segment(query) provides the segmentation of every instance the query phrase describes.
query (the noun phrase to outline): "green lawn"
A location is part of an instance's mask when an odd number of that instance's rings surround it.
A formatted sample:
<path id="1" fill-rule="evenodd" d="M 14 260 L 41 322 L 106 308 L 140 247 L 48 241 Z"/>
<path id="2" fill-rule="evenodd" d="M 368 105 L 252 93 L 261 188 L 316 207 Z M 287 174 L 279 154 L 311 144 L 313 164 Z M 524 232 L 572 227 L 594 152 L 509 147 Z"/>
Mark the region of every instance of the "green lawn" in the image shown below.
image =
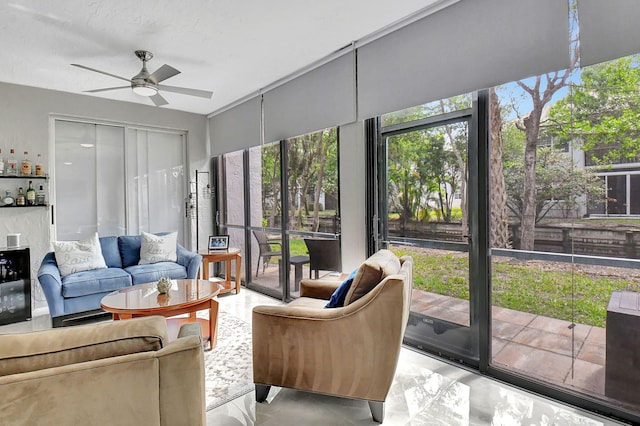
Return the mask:
<path id="1" fill-rule="evenodd" d="M 627 290 L 640 292 L 640 284 L 637 279 L 625 277 L 596 276 L 580 271 L 570 271 L 571 265 L 562 265 L 566 270 L 551 270 L 549 263 L 533 262 L 521 265 L 494 261 L 492 265 L 492 304 L 497 306 L 559 319 L 572 320 L 577 323 L 605 327 L 607 305 L 613 290 Z M 414 288 L 435 293 L 468 300 L 468 262 L 466 257 L 459 254 L 428 254 L 393 248 L 394 252 L 399 255 L 412 255 L 414 260 Z"/>

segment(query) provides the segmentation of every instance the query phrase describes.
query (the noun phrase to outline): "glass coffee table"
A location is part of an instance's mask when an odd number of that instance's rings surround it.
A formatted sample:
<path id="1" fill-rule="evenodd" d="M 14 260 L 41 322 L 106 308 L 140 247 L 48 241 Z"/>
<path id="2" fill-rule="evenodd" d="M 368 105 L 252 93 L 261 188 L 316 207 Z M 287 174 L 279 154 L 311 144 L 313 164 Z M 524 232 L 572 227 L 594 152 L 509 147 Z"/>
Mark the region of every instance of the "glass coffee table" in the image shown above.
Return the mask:
<path id="1" fill-rule="evenodd" d="M 112 314 L 114 320 L 121 320 L 144 316 L 159 315 L 166 317 L 169 338 L 176 338 L 181 325 L 186 322 L 199 322 L 201 326 L 203 341 L 209 341 L 209 350 L 216 346 L 217 337 L 218 302 L 215 298 L 223 287 L 219 283 L 195 279 L 172 280 L 171 290 L 166 294 L 160 294 L 156 287 L 156 282 L 141 284 L 128 287 L 115 291 L 105 296 L 101 302 L 101 308 Z M 196 312 L 209 309 L 209 320 L 196 317 Z"/>

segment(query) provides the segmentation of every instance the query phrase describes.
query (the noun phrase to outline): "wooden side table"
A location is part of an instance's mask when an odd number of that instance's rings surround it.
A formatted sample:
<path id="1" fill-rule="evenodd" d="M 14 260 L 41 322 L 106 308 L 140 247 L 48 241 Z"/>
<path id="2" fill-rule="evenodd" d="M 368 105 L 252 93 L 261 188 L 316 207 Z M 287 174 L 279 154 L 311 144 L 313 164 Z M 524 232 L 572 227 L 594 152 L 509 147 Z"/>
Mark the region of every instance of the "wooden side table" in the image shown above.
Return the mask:
<path id="1" fill-rule="evenodd" d="M 241 269 L 242 259 L 240 249 L 235 248 L 231 248 L 227 250 L 213 251 L 204 251 L 198 252 L 202 257 L 202 280 L 209 280 L 209 264 L 211 263 L 226 262 L 226 266 L 225 281 L 221 281 L 220 284 L 224 287 L 220 292 L 221 294 L 235 290 L 236 294 L 239 294 L 241 283 Z M 236 271 L 235 286 L 231 281 L 232 261 L 235 261 Z"/>

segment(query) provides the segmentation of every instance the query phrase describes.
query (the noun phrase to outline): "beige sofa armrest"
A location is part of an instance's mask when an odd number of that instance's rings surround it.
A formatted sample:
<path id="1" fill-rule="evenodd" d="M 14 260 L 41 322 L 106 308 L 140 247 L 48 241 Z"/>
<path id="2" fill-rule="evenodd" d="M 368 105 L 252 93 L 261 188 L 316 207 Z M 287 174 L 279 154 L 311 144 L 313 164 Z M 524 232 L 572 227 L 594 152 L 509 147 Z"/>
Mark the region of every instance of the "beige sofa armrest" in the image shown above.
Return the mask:
<path id="1" fill-rule="evenodd" d="M 97 324 L 47 330 L 28 333 L 0 335 L 0 376 L 50 368 L 139 352 L 160 350 L 168 340 L 166 332 L 166 323 L 163 317 L 153 316 L 121 321 L 116 321 Z"/>
<path id="2" fill-rule="evenodd" d="M 308 297 L 326 300 L 329 300 L 334 291 L 339 287 L 342 281 L 337 280 L 319 279 L 315 280 L 309 279 L 304 279 L 300 281 L 300 297 Z"/>
<path id="3" fill-rule="evenodd" d="M 161 424 L 166 426 L 177 425 L 206 425 L 204 354 L 200 335 L 190 335 L 179 338 L 157 352 L 160 365 L 159 372 L 160 394 L 160 412 Z"/>

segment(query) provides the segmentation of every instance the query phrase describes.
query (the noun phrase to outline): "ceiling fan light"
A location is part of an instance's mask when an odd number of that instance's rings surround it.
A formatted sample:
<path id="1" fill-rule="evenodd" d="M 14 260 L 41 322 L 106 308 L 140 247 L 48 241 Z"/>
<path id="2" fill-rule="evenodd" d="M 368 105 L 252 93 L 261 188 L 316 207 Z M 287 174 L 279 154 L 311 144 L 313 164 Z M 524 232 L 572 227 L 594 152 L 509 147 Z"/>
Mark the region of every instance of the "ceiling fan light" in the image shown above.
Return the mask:
<path id="1" fill-rule="evenodd" d="M 139 95 L 144 96 L 152 96 L 156 94 L 157 93 L 157 89 L 152 86 L 140 85 L 138 86 L 134 86 L 133 88 L 133 92 Z"/>

